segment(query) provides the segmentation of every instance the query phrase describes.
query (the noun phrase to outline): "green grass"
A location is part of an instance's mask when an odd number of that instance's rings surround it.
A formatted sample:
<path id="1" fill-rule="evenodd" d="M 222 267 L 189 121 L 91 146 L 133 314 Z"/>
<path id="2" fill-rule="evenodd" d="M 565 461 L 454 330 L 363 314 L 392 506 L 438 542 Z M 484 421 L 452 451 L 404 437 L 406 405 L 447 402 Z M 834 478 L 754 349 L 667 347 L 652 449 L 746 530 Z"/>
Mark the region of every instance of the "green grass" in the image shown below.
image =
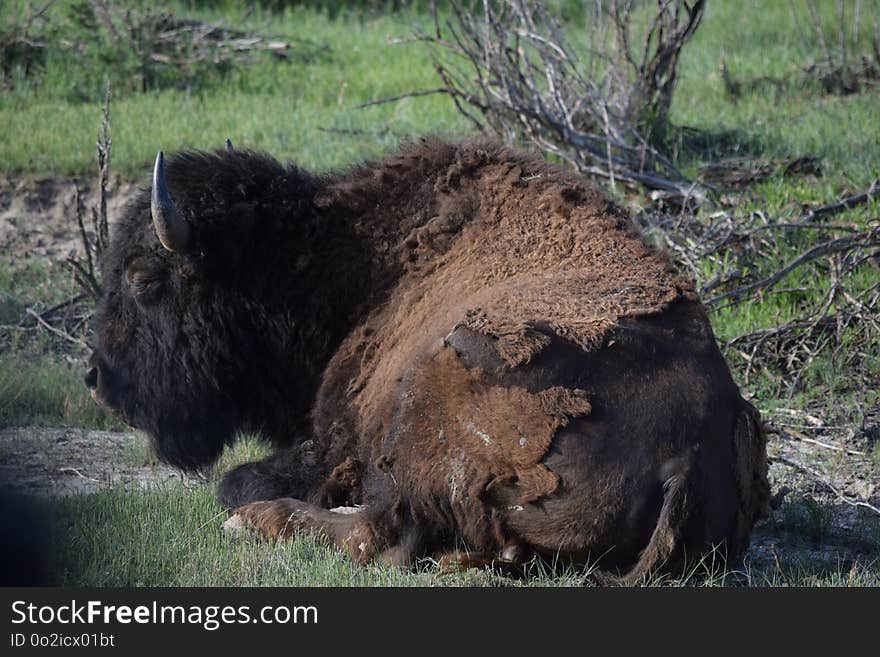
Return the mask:
<path id="1" fill-rule="evenodd" d="M 220 529 L 228 513 L 217 504 L 214 485 L 221 474 L 238 464 L 266 456 L 269 448 L 254 436 L 244 436 L 224 454 L 204 482 L 174 483 L 164 485 L 146 494 L 141 491 L 119 489 L 55 501 L 47 510 L 52 543 L 60 548 L 52 554 L 51 582 L 58 585 L 125 586 L 386 586 L 572 584 L 584 583 L 585 573 L 569 568 L 554 572 L 536 564 L 534 578 L 514 581 L 481 569 L 454 574 L 441 572 L 436 563 L 427 560 L 410 569 L 375 566 L 359 567 L 339 551 L 312 537 L 301 536 L 289 541 L 272 541 L 230 536 Z"/>
<path id="2" fill-rule="evenodd" d="M 258 7 L 245 19 L 245 7 L 232 4 L 221 13 L 175 7 L 179 13 L 282 38 L 307 39 L 327 45 L 330 51 L 316 56 L 310 63 L 277 61 L 266 55 L 230 72 L 210 85 L 195 89 L 167 89 L 141 94 L 118 91 L 112 105 L 113 162 L 116 171 L 140 177 L 159 150 L 220 148 L 228 136 L 238 147 L 268 150 L 280 158 L 294 160 L 304 166 L 320 169 L 339 167 L 360 158 L 388 150 L 402 138 L 425 133 L 461 133 L 466 126 L 447 99 L 435 95 L 362 110 L 352 109 L 360 103 L 413 90 L 438 86 L 426 51 L 413 45 L 388 45 L 389 38 L 411 35 L 413 20 L 408 14 L 382 15 L 347 14 L 331 19 L 327 13 L 304 7 L 290 7 L 279 13 L 268 13 Z M 0 151 L 5 155 L 0 171 L 68 174 L 89 172 L 93 167 L 94 140 L 104 86 L 86 78 L 59 55 L 46 63 L 47 73 L 39 83 L 21 84 L 11 93 L 0 94 Z M 362 131 L 354 136 L 336 131 Z"/>
<path id="3" fill-rule="evenodd" d="M 408 586 L 429 584 L 432 577 L 399 569 L 374 567 L 358 568 L 351 560 L 307 537 L 281 543 L 238 539 L 227 535 L 219 528 L 226 514 L 216 503 L 213 488 L 206 486 L 192 490 L 176 486 L 147 495 L 137 492 L 112 491 L 61 501 L 51 510 L 57 521 L 50 523 L 60 534 L 56 543 L 63 546 L 53 567 L 55 581 L 61 585 L 90 584 L 100 586 L 158 585 L 163 586 L 236 586 L 240 585 L 325 586 Z"/>
<path id="4" fill-rule="evenodd" d="M 771 156 L 820 155 L 826 174 L 823 183 L 808 190 L 814 200 L 832 198 L 845 182 L 863 186 L 880 172 L 880 129 L 875 112 L 880 95 L 877 91 L 841 97 L 823 95 L 814 85 L 802 83 L 801 70 L 815 53 L 805 52 L 804 43 L 792 21 L 789 1 L 775 2 L 708 2 L 704 21 L 682 56 L 680 84 L 673 102 L 673 122 L 699 129 L 716 138 L 712 150 L 738 154 L 758 153 Z M 792 82 L 780 94 L 770 88 L 745 95 L 736 104 L 726 97 L 719 69 L 722 58 L 726 60 L 730 72 L 735 78 L 748 80 L 763 76 L 791 76 Z M 797 182 L 777 181 L 758 191 L 768 201 L 797 190 Z M 837 3 L 825 2 L 820 4 L 830 19 Z"/>
<path id="5" fill-rule="evenodd" d="M 279 62 L 267 56 L 184 90 L 167 88 L 142 94 L 119 88 L 113 102 L 114 166 L 125 175 L 142 175 L 158 149 L 218 148 L 227 137 L 243 147 L 263 149 L 316 169 L 334 168 L 391 149 L 401 138 L 429 132 L 459 134 L 469 128 L 445 96 L 427 96 L 356 111 L 354 106 L 370 100 L 439 86 L 426 49 L 419 44 L 388 44 L 389 39 L 412 35 L 414 25 L 427 25 L 427 15 L 405 11 L 389 15 L 342 9 L 334 13 L 303 5 L 272 13 L 259 4 L 251 11 L 234 3 L 204 10 L 172 2 L 167 5 L 179 14 L 289 39 L 308 39 L 328 46 L 329 51 L 315 56 L 311 62 Z M 823 199 L 845 180 L 862 185 L 880 168 L 880 132 L 876 119 L 877 91 L 845 97 L 825 97 L 808 85 L 794 84 L 781 95 L 773 91 L 749 94 L 734 104 L 725 96 L 718 68 L 723 57 L 733 75 L 746 79 L 762 75 L 779 76 L 796 74 L 809 58 L 794 26 L 787 2 L 709 3 L 703 23 L 683 55 L 679 88 L 673 107 L 673 122 L 701 129 L 714 141 L 711 149 L 743 154 L 757 150 L 768 155 L 819 155 L 832 175 L 816 193 Z M 93 146 L 103 93 L 102 61 L 82 62 L 60 47 L 50 51 L 43 76 L 36 82 L 19 81 L 14 90 L 0 95 L 0 150 L 4 155 L 0 172 L 85 173 L 93 169 Z M 70 2 L 60 2 L 53 15 L 66 16 Z M 0 12 L 13 13 L 16 3 L 10 2 Z M 343 134 L 336 131 L 359 131 L 363 134 Z"/>
<path id="6" fill-rule="evenodd" d="M 781 564 L 782 568 L 764 578 L 760 585 L 765 586 L 824 587 L 875 587 L 880 586 L 880 570 L 876 567 L 854 564 L 848 566 L 844 565 L 834 568 L 822 567 L 808 561 L 794 560 L 790 562 Z"/>
<path id="7" fill-rule="evenodd" d="M 786 530 L 799 532 L 811 540 L 818 541 L 827 534 L 831 523 L 830 511 L 807 495 L 799 500 L 786 502 L 782 508 L 783 525 Z"/>
<path id="8" fill-rule="evenodd" d="M 4 253 L 0 258 L 0 293 L 14 297 L 19 296 L 26 297 L 27 301 L 39 303 L 47 307 L 65 300 L 77 291 L 70 272 L 62 267 L 60 263 L 49 263 L 41 259 L 16 259 L 12 253 Z M 14 321 L 14 318 L 10 316 L 3 321 Z"/>
<path id="9" fill-rule="evenodd" d="M 213 486 L 203 485 L 190 489 L 176 483 L 147 494 L 135 491 L 116 490 L 55 501 L 50 510 L 51 543 L 59 547 L 52 553 L 51 576 L 53 584 L 65 586 L 519 586 L 577 586 L 593 584 L 587 569 L 540 563 L 528 565 L 525 578 L 511 578 L 488 570 L 474 569 L 462 572 L 442 571 L 435 562 L 426 560 L 411 568 L 358 566 L 336 549 L 305 535 L 279 542 L 249 537 L 231 537 L 219 528 L 227 513 L 216 504 Z M 762 571 L 746 566 L 730 571 L 708 558 L 690 567 L 682 578 L 657 577 L 645 583 L 650 586 L 788 585 L 801 586 L 877 586 L 880 582 L 880 571 L 875 564 L 841 564 L 830 567 L 827 563 L 793 560 L 780 563 L 781 568 Z"/>
<path id="10" fill-rule="evenodd" d="M 97 407 L 82 382 L 84 364 L 77 358 L 66 358 L 57 351 L 57 339 L 45 332 L 37 333 L 9 330 L 9 341 L 0 348 L 0 428 L 10 426 L 75 426 L 97 429 L 121 429 L 125 425 Z M 4 255 L 0 260 L 0 294 L 4 295 L 6 314 L 0 324 L 16 325 L 23 318 L 26 307 L 48 308 L 71 297 L 77 291 L 69 273 L 58 265 L 36 260 L 14 263 L 11 255 Z"/>

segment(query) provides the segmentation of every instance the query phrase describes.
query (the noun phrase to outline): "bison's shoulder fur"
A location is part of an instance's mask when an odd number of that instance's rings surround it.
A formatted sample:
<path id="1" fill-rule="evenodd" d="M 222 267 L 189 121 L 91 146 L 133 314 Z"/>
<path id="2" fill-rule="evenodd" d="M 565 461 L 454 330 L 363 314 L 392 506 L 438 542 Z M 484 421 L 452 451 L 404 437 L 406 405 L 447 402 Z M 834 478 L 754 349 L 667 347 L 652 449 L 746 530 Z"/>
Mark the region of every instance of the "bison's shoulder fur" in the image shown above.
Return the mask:
<path id="1" fill-rule="evenodd" d="M 100 321 L 100 347 L 94 358 L 106 380 L 127 381 L 127 393 L 98 393 L 152 435 L 161 454 L 186 466 L 214 458 L 236 429 L 253 426 L 285 448 L 266 460 L 231 471 L 221 486 L 221 497 L 229 506 L 282 497 L 279 503 L 246 508 L 239 516 L 270 533 L 298 518 L 298 528 L 319 528 L 364 561 L 378 556 L 403 561 L 460 545 L 492 554 L 516 554 L 519 547 L 580 560 L 603 557 L 603 564 L 640 576 L 663 561 L 674 561 L 717 544 L 739 552 L 767 499 L 765 446 L 759 420 L 733 383 L 691 281 L 679 275 L 667 255 L 647 245 L 627 215 L 579 176 L 541 159 L 480 138 L 455 143 L 424 138 L 381 160 L 339 174 L 315 176 L 252 152 L 185 153 L 169 160 L 169 190 L 195 234 L 189 253 L 165 253 L 150 229 L 147 194 L 126 213 L 104 268 L 115 281 L 131 276 L 132 261 L 190 276 L 174 284 L 159 314 L 121 286 L 108 291 Z M 190 387 L 180 393 L 167 378 L 143 383 L 139 376 L 183 364 Z M 340 505 L 366 505 L 367 509 L 344 517 L 318 510 Z M 124 344 L 135 334 L 153 336 L 133 348 Z M 199 413 L 213 417 L 201 427 Z"/>

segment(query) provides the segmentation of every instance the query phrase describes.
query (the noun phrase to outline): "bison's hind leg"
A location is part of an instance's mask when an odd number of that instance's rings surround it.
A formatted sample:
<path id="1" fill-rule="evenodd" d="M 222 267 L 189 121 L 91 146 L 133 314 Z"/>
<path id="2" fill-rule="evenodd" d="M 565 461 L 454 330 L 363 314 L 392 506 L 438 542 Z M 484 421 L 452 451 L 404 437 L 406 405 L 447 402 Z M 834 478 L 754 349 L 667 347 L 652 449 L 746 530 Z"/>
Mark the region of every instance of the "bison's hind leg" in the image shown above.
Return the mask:
<path id="1" fill-rule="evenodd" d="M 218 497 L 220 504 L 227 508 L 235 508 L 257 500 L 275 499 L 291 493 L 280 479 L 262 471 L 261 462 L 252 462 L 237 466 L 225 474 L 218 485 Z"/>
<path id="2" fill-rule="evenodd" d="M 374 560 L 395 565 L 410 565 L 412 552 L 403 544 L 392 546 L 380 523 L 375 522 L 367 508 L 347 507 L 330 510 L 292 498 L 282 498 L 269 501 L 252 502 L 234 510 L 223 526 L 225 530 L 235 533 L 252 530 L 266 538 L 281 540 L 304 534 L 310 534 L 327 540 L 333 545 L 340 548 L 358 563 L 364 564 Z"/>

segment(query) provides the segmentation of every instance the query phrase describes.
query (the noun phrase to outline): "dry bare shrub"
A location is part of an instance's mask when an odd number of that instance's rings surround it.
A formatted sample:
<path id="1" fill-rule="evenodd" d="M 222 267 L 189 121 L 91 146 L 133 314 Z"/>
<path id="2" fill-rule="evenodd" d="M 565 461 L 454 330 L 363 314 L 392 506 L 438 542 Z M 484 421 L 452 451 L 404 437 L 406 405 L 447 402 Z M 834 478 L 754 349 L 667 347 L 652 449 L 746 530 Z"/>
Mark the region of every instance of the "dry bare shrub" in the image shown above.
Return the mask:
<path id="1" fill-rule="evenodd" d="M 12 87 L 15 76 L 15 69 L 18 68 L 22 77 L 28 77 L 34 68 L 41 66 L 47 47 L 47 26 L 49 22 L 47 14 L 56 0 L 47 0 L 38 6 L 31 2 L 10 9 L 0 27 L 0 79 L 4 88 Z"/>
<path id="2" fill-rule="evenodd" d="M 248 61 L 255 53 L 266 52 L 283 59 L 294 56 L 308 58 L 312 43 L 305 49 L 306 41 L 295 43 L 179 16 L 165 9 L 129 6 L 101 0 L 81 0 L 70 7 L 70 20 L 77 29 L 73 31 L 74 38 L 65 46 L 89 59 L 97 58 L 110 71 L 117 69 L 116 87 L 127 84 L 139 91 L 183 83 L 190 85 L 199 83 L 213 72 L 225 72 L 237 65 Z"/>
<path id="3" fill-rule="evenodd" d="M 192 88 L 209 84 L 235 68 L 269 56 L 275 59 L 306 62 L 327 53 L 328 47 L 308 39 L 281 39 L 258 33 L 180 16 L 168 10 L 139 3 L 86 0 L 58 3 L 54 0 L 45 0 L 41 3 L 29 2 L 0 15 L 0 83 L 9 88 L 20 78 L 38 79 L 46 72 L 42 64 L 48 58 L 59 57 L 69 61 L 67 85 L 75 98 L 90 100 L 98 95 L 108 79 L 117 92 L 176 87 Z"/>
<path id="4" fill-rule="evenodd" d="M 860 92 L 863 88 L 876 85 L 880 80 L 880 0 L 837 0 L 834 20 L 824 19 L 815 0 L 791 0 L 792 18 L 808 52 L 814 53 L 812 60 L 806 67 L 806 72 L 820 83 L 826 92 L 842 95 Z"/>
<path id="5" fill-rule="evenodd" d="M 523 140 L 565 160 L 583 172 L 615 181 L 620 180 L 674 193 L 683 193 L 691 186 L 662 151 L 669 127 L 669 110 L 677 79 L 677 67 L 681 51 L 701 23 L 706 1 L 658 0 L 651 10 L 643 9 L 633 0 L 594 1 L 589 4 L 585 33 L 570 39 L 543 1 L 522 0 L 474 1 L 449 0 L 450 18 L 443 20 L 434 12 L 435 33 L 419 37 L 434 44 L 434 63 L 445 89 L 461 112 L 480 130 L 490 128 L 508 141 Z"/>
<path id="6" fill-rule="evenodd" d="M 82 247 L 82 254 L 69 257 L 64 263 L 72 270 L 75 279 L 85 297 L 89 298 L 93 304 L 97 302 L 102 293 L 99 264 L 102 256 L 109 244 L 109 225 L 107 209 L 107 200 L 112 140 L 110 136 L 110 109 L 111 91 L 108 85 L 105 94 L 105 100 L 102 115 L 101 129 L 96 144 L 98 170 L 97 185 L 97 199 L 87 212 L 90 219 L 88 228 L 85 217 L 86 211 L 80 193 L 79 187 L 76 188 L 76 216 Z"/>

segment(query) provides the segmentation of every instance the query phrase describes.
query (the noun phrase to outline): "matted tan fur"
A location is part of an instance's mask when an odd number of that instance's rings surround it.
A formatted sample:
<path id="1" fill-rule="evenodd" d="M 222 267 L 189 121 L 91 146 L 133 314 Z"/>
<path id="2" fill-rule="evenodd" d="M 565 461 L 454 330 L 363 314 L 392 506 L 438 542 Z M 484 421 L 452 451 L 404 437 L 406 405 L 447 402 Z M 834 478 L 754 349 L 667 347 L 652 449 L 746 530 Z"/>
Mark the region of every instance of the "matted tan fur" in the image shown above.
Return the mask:
<path id="1" fill-rule="evenodd" d="M 535 327 L 545 327 L 588 351 L 596 349 L 622 318 L 657 314 L 679 299 L 698 299 L 691 282 L 678 273 L 667 255 L 648 247 L 626 213 L 588 186 L 585 181 L 543 161 L 487 144 L 460 143 L 448 166 L 433 179 L 436 215 L 417 225 L 407 234 L 389 235 L 386 257 L 399 259 L 403 270 L 391 295 L 341 347 L 327 372 L 339 369 L 352 374 L 347 386 L 349 401 L 359 409 L 357 433 L 380 439 L 399 407 L 397 387 L 427 355 L 437 356 L 446 335 L 462 325 L 494 339 L 498 355 L 510 369 L 529 363 L 551 339 Z M 408 386 L 424 392 L 432 376 L 460 376 L 462 381 L 442 387 L 423 429 L 432 453 L 441 442 L 429 439 L 440 431 L 456 433 L 443 449 L 447 452 L 444 463 L 455 462 L 449 454 L 469 422 L 494 427 L 499 443 L 485 443 L 470 435 L 467 453 L 474 471 L 467 484 L 474 487 L 515 470 L 523 499 L 533 500 L 555 490 L 555 477 L 539 464 L 556 432 L 567 420 L 590 412 L 586 398 L 578 391 L 532 393 L 503 387 L 473 392 L 481 374 L 467 373 L 451 349 L 439 358 L 443 365 Z M 413 167 L 405 153 L 383 162 L 370 178 L 380 180 L 391 171 Z M 529 429 L 528 450 L 520 448 L 513 424 L 522 423 Z M 375 215 L 361 229 L 374 235 L 387 229 Z M 509 412 L 508 428 L 500 428 L 485 414 Z M 458 418 L 441 417 L 443 404 L 460 405 Z M 495 405 L 473 401 L 481 395 L 494 396 Z M 567 401 L 548 402 L 553 395 L 564 395 Z M 358 192 L 349 188 L 338 193 L 348 196 Z"/>

